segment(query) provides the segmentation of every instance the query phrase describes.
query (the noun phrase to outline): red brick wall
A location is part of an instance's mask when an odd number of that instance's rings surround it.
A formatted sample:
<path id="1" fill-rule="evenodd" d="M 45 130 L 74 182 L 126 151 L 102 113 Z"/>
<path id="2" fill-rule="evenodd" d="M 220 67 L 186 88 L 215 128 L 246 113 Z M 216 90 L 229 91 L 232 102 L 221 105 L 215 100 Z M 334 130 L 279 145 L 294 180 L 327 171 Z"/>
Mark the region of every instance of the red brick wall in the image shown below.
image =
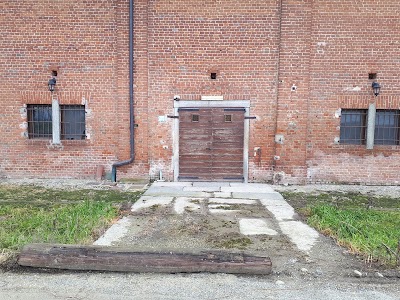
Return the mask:
<path id="1" fill-rule="evenodd" d="M 128 58 L 128 10 L 127 1 L 60 1 L 48 0 L 32 1 L 3 1 L 0 5 L 0 26 L 1 30 L 0 49 L 0 95 L 2 107 L 0 114 L 0 175 L 14 177 L 94 177 L 98 165 L 105 165 L 108 171 L 112 162 L 129 157 L 129 133 L 126 121 L 129 117 L 128 108 L 128 68 L 126 67 Z M 54 96 L 58 98 L 61 104 L 86 104 L 87 114 L 87 129 L 90 139 L 83 141 L 63 141 L 61 146 L 52 146 L 48 140 L 29 140 L 22 135 L 26 129 L 26 115 L 23 110 L 24 105 L 38 103 L 51 104 L 51 96 L 46 86 L 53 68 L 58 70 L 57 84 Z"/>
<path id="2" fill-rule="evenodd" d="M 160 168 L 168 178 L 172 179 L 172 119 L 167 119 L 166 123 L 158 122 L 158 116 L 173 115 L 173 95 L 180 95 L 182 100 L 200 100 L 202 96 L 223 95 L 225 100 L 251 100 L 250 114 L 258 119 L 251 122 L 250 143 L 250 180 L 270 180 L 274 149 L 273 145 L 275 121 L 276 75 L 278 54 L 279 0 L 260 1 L 171 1 L 149 1 L 147 7 L 140 3 L 148 1 L 138 1 L 136 8 L 136 18 L 144 19 L 144 10 L 148 9 L 146 17 L 148 43 L 141 48 L 135 47 L 140 56 L 146 50 L 148 54 L 148 67 L 140 65 L 136 72 L 138 80 L 148 80 L 148 93 L 136 93 L 137 103 L 148 103 L 149 159 L 151 173 L 157 173 Z M 253 156 L 254 147 L 261 147 L 261 159 L 256 162 Z M 210 72 L 217 72 L 217 80 L 210 80 Z M 143 38 L 136 34 L 137 39 Z"/>
<path id="3" fill-rule="evenodd" d="M 400 38 L 397 16 L 400 9 L 400 2 L 395 0 L 379 1 L 368 0 L 360 2 L 319 0 L 314 2 L 311 50 L 311 89 L 308 119 L 310 123 L 307 144 L 307 156 L 308 178 L 309 182 L 351 182 L 371 184 L 399 184 L 400 146 L 374 146 L 374 150 L 366 150 L 364 145 L 338 145 L 333 142 L 340 134 L 339 130 L 340 120 L 335 114 L 339 108 L 352 108 L 367 109 L 369 104 L 376 101 L 378 109 L 399 109 L 398 75 L 400 66 L 398 42 Z M 377 73 L 377 81 L 382 85 L 381 94 L 376 98 L 372 95 L 371 82 L 368 78 L 368 73 Z"/>
<path id="4" fill-rule="evenodd" d="M 335 139 L 339 138 L 340 108 L 367 108 L 369 103 L 377 100 L 377 108 L 399 109 L 400 105 L 397 81 L 400 32 L 397 25 L 397 13 L 400 9 L 400 3 L 394 0 L 353 2 L 341 0 L 255 0 L 251 1 L 173 0 L 136 0 L 135 5 L 134 37 L 135 163 L 118 169 L 118 178 L 154 175 L 162 170 L 166 179 L 172 180 L 173 133 L 172 119 L 161 119 L 173 113 L 173 95 L 180 95 L 182 100 L 200 100 L 202 96 L 221 95 L 226 100 L 251 100 L 250 115 L 258 117 L 250 122 L 249 161 L 249 180 L 286 183 L 325 182 L 344 182 L 398 184 L 400 167 L 399 146 L 377 146 L 371 151 L 362 146 L 336 144 Z M 0 5 L 0 66 L 0 95 L 2 106 L 0 113 L 0 176 L 21 177 L 93 177 L 98 165 L 103 165 L 108 173 L 114 161 L 129 159 L 129 58 L 128 54 L 129 28 L 129 0 L 59 1 L 49 0 L 23 1 L 4 1 Z M 63 142 L 61 147 L 53 146 L 47 141 L 29 140 L 23 137 L 26 123 L 25 104 L 51 103 L 51 95 L 46 89 L 52 68 L 57 68 L 59 73 L 55 94 L 61 104 L 86 104 L 89 140 Z M 373 97 L 368 73 L 377 73 L 382 90 L 378 98 Z M 217 80 L 210 80 L 210 72 L 217 72 Z M 255 147 L 261 148 L 260 156 L 253 156 Z M 274 143 L 275 136 L 283 138 L 282 142 Z"/>
<path id="5" fill-rule="evenodd" d="M 280 34 L 278 82 L 277 113 L 277 123 L 276 134 L 284 141 L 276 143 L 276 163 L 274 181 L 277 183 L 304 183 L 306 175 L 306 165 L 307 113 L 310 88 L 310 35 L 312 23 L 312 5 L 313 1 L 282 1 Z"/>

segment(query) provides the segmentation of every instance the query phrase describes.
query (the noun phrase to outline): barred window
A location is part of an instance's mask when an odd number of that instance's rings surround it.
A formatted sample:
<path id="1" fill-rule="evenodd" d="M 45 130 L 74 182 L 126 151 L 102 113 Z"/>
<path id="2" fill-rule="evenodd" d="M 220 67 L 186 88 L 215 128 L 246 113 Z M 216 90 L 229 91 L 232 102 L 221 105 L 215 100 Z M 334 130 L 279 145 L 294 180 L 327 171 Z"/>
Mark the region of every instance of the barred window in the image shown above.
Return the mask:
<path id="1" fill-rule="evenodd" d="M 85 105 L 60 105 L 61 121 L 61 140 L 82 140 L 86 138 L 85 129 Z"/>
<path id="2" fill-rule="evenodd" d="M 375 132 L 374 143 L 378 145 L 399 145 L 399 110 L 377 110 L 376 113 L 375 128 Z"/>
<path id="3" fill-rule="evenodd" d="M 342 109 L 340 124 L 340 144 L 347 144 L 364 145 L 366 141 L 367 115 L 367 110 L 361 109 Z"/>
<path id="4" fill-rule="evenodd" d="M 28 105 L 27 108 L 28 133 L 29 139 L 52 138 L 52 105 Z"/>
<path id="5" fill-rule="evenodd" d="M 85 125 L 85 105 L 60 105 L 60 131 L 53 134 L 60 134 L 61 140 L 82 140 L 86 138 Z M 27 105 L 28 135 L 29 139 L 52 139 L 53 131 L 52 105 L 38 105 Z"/>

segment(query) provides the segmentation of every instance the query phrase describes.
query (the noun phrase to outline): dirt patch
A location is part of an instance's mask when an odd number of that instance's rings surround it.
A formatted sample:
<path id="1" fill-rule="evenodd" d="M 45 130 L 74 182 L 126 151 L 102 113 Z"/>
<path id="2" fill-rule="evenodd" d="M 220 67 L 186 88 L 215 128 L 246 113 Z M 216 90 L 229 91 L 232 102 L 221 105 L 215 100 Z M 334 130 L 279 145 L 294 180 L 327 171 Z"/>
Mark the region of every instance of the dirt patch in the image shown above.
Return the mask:
<path id="1" fill-rule="evenodd" d="M 192 200 L 192 203 L 202 206 L 199 210 L 186 210 L 180 215 L 173 212 L 173 207 L 156 205 L 134 213 L 130 212 L 128 205 L 124 205 L 124 214 L 129 215 L 131 223 L 123 240 L 113 245 L 132 246 L 137 248 L 170 249 L 178 250 L 193 249 L 222 249 L 236 251 L 245 251 L 250 253 L 270 256 L 273 264 L 273 273 L 281 278 L 301 278 L 311 282 L 317 279 L 329 282 L 331 280 L 356 283 L 363 282 L 386 282 L 383 280 L 398 280 L 400 274 L 398 270 L 390 270 L 384 269 L 377 265 L 371 265 L 360 258 L 352 255 L 345 249 L 336 245 L 332 239 L 322 236 L 318 240 L 317 244 L 308 252 L 299 251 L 289 238 L 281 233 L 277 220 L 261 204 L 247 205 L 234 205 L 226 206 L 218 204 L 218 209 L 226 212 L 211 214 L 208 209 L 208 199 Z M 360 201 L 366 200 L 369 206 L 368 195 L 381 195 L 400 196 L 400 188 L 382 187 L 388 194 L 383 193 L 379 187 L 361 187 L 361 193 L 357 190 L 360 186 L 317 186 L 305 186 L 275 187 L 279 191 L 291 193 L 303 192 L 313 195 L 320 195 L 324 193 L 338 193 L 338 198 L 343 190 L 358 193 L 368 198 L 360 197 Z M 275 236 L 261 235 L 254 235 L 246 236 L 241 234 L 239 228 L 239 218 L 264 218 L 271 229 L 276 230 L 279 234 Z M 287 202 L 296 208 L 304 207 L 307 201 L 306 197 L 293 197 Z M 63 186 L 73 189 L 77 186 L 82 187 L 81 183 L 74 182 L 69 185 L 64 181 L 59 184 L 53 182 L 50 186 L 56 188 Z M 106 186 L 98 187 L 112 190 L 116 188 L 124 190 L 129 190 L 123 183 L 120 187 Z M 362 279 L 355 277 L 354 270 L 359 270 L 362 274 Z M 377 272 L 383 273 L 384 278 L 378 277 Z"/>
<path id="2" fill-rule="evenodd" d="M 126 246 L 133 245 L 139 249 L 172 250 L 178 251 L 193 250 L 212 250 L 243 251 L 256 255 L 266 255 L 271 258 L 273 265 L 273 273 L 278 276 L 309 278 L 319 278 L 323 280 L 335 279 L 348 280 L 360 280 L 355 278 L 354 271 L 359 270 L 369 283 L 381 280 L 375 274 L 379 271 L 387 277 L 397 278 L 397 273 L 392 270 L 379 269 L 379 266 L 373 266 L 336 245 L 332 239 L 322 236 L 318 240 L 317 244 L 308 252 L 298 250 L 286 235 L 282 234 L 279 228 L 279 224 L 261 204 L 255 205 L 239 205 L 235 207 L 239 212 L 231 213 L 229 209 L 223 214 L 211 214 L 202 209 L 195 211 L 186 211 L 182 214 L 174 214 L 172 206 L 160 206 L 147 208 L 134 213 L 130 216 L 131 224 L 124 239 L 114 245 Z M 240 233 L 238 220 L 249 216 L 261 218 L 267 221 L 269 228 L 276 230 L 279 234 L 275 236 L 261 235 L 251 235 L 247 236 Z M 195 203 L 204 205 L 207 199 Z"/>

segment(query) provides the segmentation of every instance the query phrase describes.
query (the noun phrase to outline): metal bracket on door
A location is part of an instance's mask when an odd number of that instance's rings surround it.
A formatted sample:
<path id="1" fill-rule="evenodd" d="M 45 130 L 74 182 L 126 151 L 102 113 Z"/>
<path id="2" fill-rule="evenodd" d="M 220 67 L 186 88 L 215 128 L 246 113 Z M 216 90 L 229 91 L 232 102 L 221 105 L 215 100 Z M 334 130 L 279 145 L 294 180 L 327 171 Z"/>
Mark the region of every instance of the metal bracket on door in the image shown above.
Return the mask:
<path id="1" fill-rule="evenodd" d="M 248 116 L 244 117 L 244 119 L 255 119 L 258 117 L 252 116 Z"/>
<path id="2" fill-rule="evenodd" d="M 179 116 L 177 116 L 167 115 L 167 118 L 179 119 Z"/>

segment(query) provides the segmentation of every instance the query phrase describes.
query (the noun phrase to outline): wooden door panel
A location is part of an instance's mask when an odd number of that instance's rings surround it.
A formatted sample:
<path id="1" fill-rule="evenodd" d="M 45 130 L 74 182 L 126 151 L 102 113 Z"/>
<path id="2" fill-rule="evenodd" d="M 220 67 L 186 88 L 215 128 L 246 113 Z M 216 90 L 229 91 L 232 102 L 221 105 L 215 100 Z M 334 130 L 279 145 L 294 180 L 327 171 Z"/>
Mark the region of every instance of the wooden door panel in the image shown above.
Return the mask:
<path id="1" fill-rule="evenodd" d="M 213 172 L 214 176 L 224 179 L 233 178 L 243 178 L 243 156 L 244 134 L 244 110 L 231 110 L 226 110 L 216 111 L 213 116 L 213 142 L 212 146 L 213 160 Z"/>
<path id="2" fill-rule="evenodd" d="M 198 109 L 183 109 L 179 110 L 179 178 L 184 180 L 186 178 L 190 180 L 226 180 L 230 179 L 234 180 L 243 179 L 243 156 L 244 134 L 244 109 L 204 108 Z"/>

